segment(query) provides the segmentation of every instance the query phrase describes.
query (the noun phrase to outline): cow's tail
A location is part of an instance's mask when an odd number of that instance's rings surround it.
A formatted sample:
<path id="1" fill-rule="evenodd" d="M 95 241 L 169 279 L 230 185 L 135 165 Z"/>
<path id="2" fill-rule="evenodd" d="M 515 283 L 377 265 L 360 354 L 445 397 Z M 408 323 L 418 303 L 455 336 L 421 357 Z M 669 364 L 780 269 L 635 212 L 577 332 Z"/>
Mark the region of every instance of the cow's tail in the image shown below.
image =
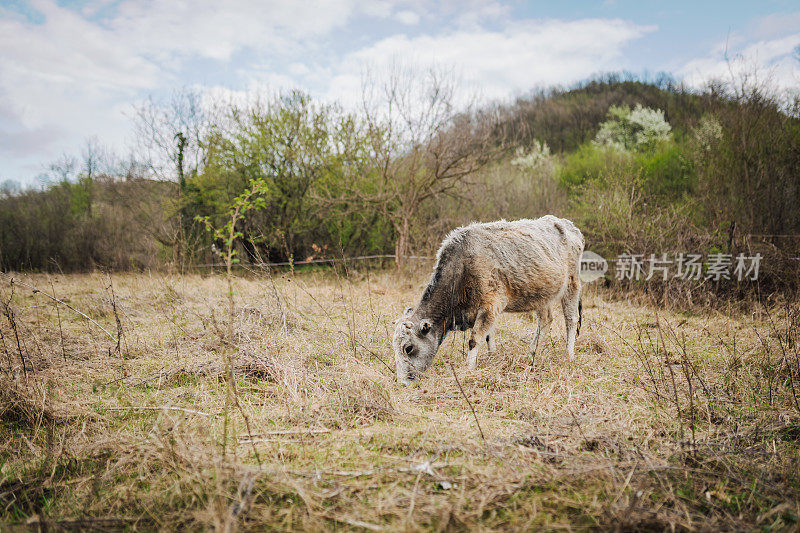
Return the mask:
<path id="1" fill-rule="evenodd" d="M 578 323 L 577 327 L 576 336 L 580 334 L 580 331 L 582 319 L 582 302 L 580 298 L 579 297 L 578 308 Z"/>

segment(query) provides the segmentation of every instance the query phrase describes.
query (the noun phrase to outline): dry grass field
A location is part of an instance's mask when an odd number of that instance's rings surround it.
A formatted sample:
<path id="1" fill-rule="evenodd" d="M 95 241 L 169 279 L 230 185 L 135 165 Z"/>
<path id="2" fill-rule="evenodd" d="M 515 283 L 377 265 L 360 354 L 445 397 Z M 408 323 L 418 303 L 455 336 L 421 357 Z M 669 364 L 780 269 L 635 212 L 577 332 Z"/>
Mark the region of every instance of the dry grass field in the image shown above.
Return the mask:
<path id="1" fill-rule="evenodd" d="M 528 349 L 534 326 L 529 316 L 505 314 L 499 322 L 497 355 L 481 354 L 476 372 L 465 370 L 466 334 L 450 334 L 428 373 L 409 388 L 395 384 L 390 339 L 395 317 L 418 298 L 427 274 L 340 269 L 314 272 L 248 275 L 235 279 L 235 310 L 231 324 L 224 277 L 168 274 L 4 275 L 0 281 L 0 529 L 39 530 L 497 530 L 799 530 L 800 505 L 800 369 L 797 307 L 783 305 L 751 311 L 671 311 L 629 302 L 589 286 L 585 292 L 583 325 L 574 362 L 566 360 L 560 312 L 547 347 L 532 360 Z"/>

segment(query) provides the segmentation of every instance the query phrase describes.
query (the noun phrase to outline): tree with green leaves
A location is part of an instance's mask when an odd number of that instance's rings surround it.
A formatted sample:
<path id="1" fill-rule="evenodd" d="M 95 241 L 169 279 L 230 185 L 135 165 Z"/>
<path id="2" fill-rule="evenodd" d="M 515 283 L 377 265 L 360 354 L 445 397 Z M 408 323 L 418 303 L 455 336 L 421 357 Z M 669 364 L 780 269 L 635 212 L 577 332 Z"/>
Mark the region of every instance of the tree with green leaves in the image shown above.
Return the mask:
<path id="1" fill-rule="evenodd" d="M 381 232 L 388 233 L 374 213 L 361 207 L 356 203 L 339 201 L 354 183 L 361 187 L 372 178 L 366 153 L 367 146 L 360 123 L 350 114 L 333 105 L 316 103 L 305 93 L 293 91 L 269 100 L 229 106 L 223 117 L 209 132 L 204 141 L 207 158 L 206 166 L 187 182 L 186 208 L 201 216 L 223 219 L 231 199 L 240 194 L 250 179 L 262 179 L 270 191 L 263 209 L 240 218 L 237 229 L 247 236 L 242 242 L 253 260 L 265 254 L 269 258 L 291 260 L 298 254 L 313 254 L 322 249 L 353 251 L 352 246 L 380 246 L 381 239 L 372 237 Z"/>

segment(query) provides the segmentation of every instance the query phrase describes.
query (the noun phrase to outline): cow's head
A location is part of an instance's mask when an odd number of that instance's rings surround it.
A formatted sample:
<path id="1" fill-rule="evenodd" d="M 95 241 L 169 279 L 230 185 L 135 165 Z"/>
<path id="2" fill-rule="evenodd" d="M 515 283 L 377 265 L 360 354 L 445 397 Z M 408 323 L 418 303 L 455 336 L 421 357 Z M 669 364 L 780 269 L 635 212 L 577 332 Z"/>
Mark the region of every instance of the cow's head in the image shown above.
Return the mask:
<path id="1" fill-rule="evenodd" d="M 393 347 L 395 355 L 397 378 L 400 383 L 408 384 L 420 373 L 426 370 L 431 364 L 435 354 L 438 349 L 441 333 L 431 319 L 423 317 L 418 317 L 413 308 L 408 308 L 396 322 L 396 326 L 393 338 Z"/>

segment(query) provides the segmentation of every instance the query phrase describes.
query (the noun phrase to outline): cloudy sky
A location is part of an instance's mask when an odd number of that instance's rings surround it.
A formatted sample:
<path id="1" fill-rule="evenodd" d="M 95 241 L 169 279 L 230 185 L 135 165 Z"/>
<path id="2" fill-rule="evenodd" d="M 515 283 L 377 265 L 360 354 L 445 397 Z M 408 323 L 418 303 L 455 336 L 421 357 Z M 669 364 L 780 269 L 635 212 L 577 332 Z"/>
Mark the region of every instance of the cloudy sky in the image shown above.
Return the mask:
<path id="1" fill-rule="evenodd" d="M 122 154 L 130 144 L 132 104 L 151 96 L 158 98 L 185 87 L 219 91 L 269 91 L 298 86 L 323 99 L 348 99 L 357 94 L 364 65 L 374 68 L 398 58 L 453 66 L 467 85 L 487 98 L 511 98 L 543 86 L 573 83 L 600 72 L 625 69 L 639 74 L 666 71 L 694 86 L 728 73 L 724 54 L 744 64 L 757 65 L 783 87 L 800 87 L 800 9 L 795 1 L 644 2 L 640 0 L 507 2 L 488 0 L 430 2 L 422 0 L 146 0 L 30 1 L 0 0 L 0 182 L 8 178 L 32 184 L 49 163 L 65 153 L 78 154 L 89 137 Z"/>

